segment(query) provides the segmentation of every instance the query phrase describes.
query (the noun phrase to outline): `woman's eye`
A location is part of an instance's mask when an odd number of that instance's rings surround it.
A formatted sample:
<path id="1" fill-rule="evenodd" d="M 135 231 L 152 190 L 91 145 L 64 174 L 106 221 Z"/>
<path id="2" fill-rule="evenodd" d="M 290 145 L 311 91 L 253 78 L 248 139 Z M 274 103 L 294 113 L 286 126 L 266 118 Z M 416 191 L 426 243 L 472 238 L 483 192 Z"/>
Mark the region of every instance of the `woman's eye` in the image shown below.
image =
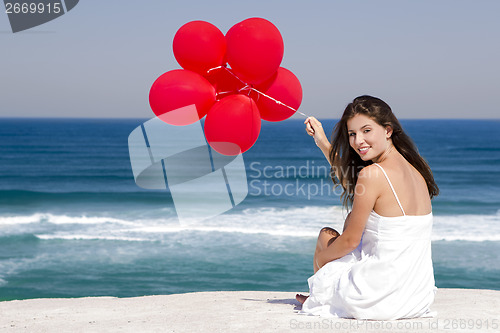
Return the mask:
<path id="1" fill-rule="evenodd" d="M 371 130 L 367 129 L 363 131 L 365 132 L 363 133 L 367 133 Z"/>
<path id="2" fill-rule="evenodd" d="M 355 133 L 349 133 L 349 136 L 355 136 Z"/>

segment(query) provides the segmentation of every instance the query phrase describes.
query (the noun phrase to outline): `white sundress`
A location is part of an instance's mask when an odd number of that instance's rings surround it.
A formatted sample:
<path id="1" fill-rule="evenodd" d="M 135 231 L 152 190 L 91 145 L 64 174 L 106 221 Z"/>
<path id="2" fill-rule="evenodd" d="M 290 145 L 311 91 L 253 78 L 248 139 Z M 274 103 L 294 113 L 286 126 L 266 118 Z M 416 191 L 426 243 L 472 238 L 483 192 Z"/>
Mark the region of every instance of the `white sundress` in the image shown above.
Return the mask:
<path id="1" fill-rule="evenodd" d="M 304 303 L 300 313 L 320 316 L 380 320 L 393 320 L 405 318 L 432 317 L 436 313 L 429 310 L 436 292 L 431 255 L 431 235 L 433 220 L 432 212 L 426 215 L 406 215 L 397 195 L 384 169 L 379 165 L 374 163 L 382 170 L 402 211 L 403 216 L 391 217 L 380 216 L 372 210 L 367 221 L 360 244 L 355 250 L 343 257 L 326 264 L 312 276 L 308 280 L 310 295 Z"/>

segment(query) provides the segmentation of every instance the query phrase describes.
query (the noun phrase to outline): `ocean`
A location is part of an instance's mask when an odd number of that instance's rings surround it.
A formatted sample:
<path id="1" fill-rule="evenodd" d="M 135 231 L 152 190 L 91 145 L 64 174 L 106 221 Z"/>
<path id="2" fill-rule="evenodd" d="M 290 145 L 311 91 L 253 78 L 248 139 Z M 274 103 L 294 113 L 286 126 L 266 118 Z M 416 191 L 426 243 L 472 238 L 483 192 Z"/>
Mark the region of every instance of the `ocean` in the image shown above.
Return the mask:
<path id="1" fill-rule="evenodd" d="M 221 290 L 260 290 L 308 292 L 307 279 L 312 273 L 312 258 L 318 231 L 323 225 L 341 229 L 346 213 L 340 205 L 339 190 L 332 188 L 327 161 L 304 130 L 303 120 L 294 119 L 273 123 L 263 121 L 261 133 L 256 144 L 243 155 L 249 188 L 248 196 L 234 208 L 214 218 L 187 224 L 180 223 L 169 190 L 144 190 L 135 184 L 128 152 L 128 135 L 148 119 L 0 119 L 0 300 L 52 297 L 109 296 L 123 297 Z M 417 144 L 420 152 L 430 164 L 441 192 L 433 201 L 434 224 L 432 246 L 436 284 L 438 288 L 465 288 L 500 289 L 500 147 L 495 143 L 500 141 L 500 120 L 402 120 L 403 126 Z M 325 130 L 330 134 L 336 120 L 323 119 Z"/>

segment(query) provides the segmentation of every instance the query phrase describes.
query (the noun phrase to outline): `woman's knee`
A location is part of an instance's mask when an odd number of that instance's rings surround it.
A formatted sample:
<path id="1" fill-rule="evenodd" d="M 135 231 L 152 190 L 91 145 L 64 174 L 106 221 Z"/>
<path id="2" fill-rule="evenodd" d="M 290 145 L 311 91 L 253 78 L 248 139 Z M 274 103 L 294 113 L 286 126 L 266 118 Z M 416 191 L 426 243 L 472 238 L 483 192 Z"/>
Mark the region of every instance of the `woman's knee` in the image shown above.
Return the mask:
<path id="1" fill-rule="evenodd" d="M 321 251 L 325 249 L 340 235 L 335 229 L 329 227 L 325 227 L 320 230 L 320 231 L 317 242 L 316 251 Z"/>
<path id="2" fill-rule="evenodd" d="M 332 237 L 338 237 L 340 234 L 334 229 L 330 227 L 323 227 L 320 231 L 320 237 L 323 234 L 325 234 Z"/>

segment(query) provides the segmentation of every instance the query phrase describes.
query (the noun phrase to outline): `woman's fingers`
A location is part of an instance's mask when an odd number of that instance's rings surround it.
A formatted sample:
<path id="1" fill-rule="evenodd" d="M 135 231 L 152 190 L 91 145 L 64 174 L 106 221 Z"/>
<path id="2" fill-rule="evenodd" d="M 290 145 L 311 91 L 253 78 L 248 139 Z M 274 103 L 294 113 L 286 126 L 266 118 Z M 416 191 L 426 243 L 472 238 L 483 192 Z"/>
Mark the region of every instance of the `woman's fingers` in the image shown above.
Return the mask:
<path id="1" fill-rule="evenodd" d="M 312 117 L 308 117 L 304 122 L 305 125 L 306 123 L 306 131 L 308 135 L 313 136 L 315 132 L 313 127 L 312 126 L 310 122 L 311 122 L 311 118 L 314 118 Z"/>
<path id="2" fill-rule="evenodd" d="M 315 142 L 318 147 L 320 147 L 324 146 L 324 143 L 328 141 L 324 132 L 321 122 L 320 122 L 314 117 L 308 117 L 304 122 L 306 125 L 306 130 L 307 134 L 313 137 Z"/>
<path id="3" fill-rule="evenodd" d="M 322 127 L 321 122 L 319 122 L 316 118 L 311 116 L 312 117 L 308 117 L 304 122 L 304 124 L 310 123 L 312 127 L 318 126 L 316 127 Z"/>
<path id="4" fill-rule="evenodd" d="M 322 127 L 321 121 L 320 123 L 315 117 L 308 117 L 310 118 L 310 122 L 313 127 Z"/>
<path id="5" fill-rule="evenodd" d="M 308 117 L 304 122 L 305 125 L 306 123 L 306 131 L 310 136 L 314 136 L 316 134 L 317 130 L 318 129 L 322 129 L 322 124 L 314 117 Z"/>
<path id="6" fill-rule="evenodd" d="M 309 122 L 306 125 L 306 131 L 310 136 L 314 136 L 315 132 L 313 128 Z"/>
<path id="7" fill-rule="evenodd" d="M 304 124 L 309 123 L 312 121 L 318 122 L 316 121 L 318 120 L 314 117 L 310 116 L 309 117 L 308 116 L 304 122 Z"/>
<path id="8" fill-rule="evenodd" d="M 316 144 L 319 147 L 325 146 L 325 145 L 328 141 L 325 134 L 320 121 L 319 121 L 314 117 L 308 117 L 304 122 L 305 125 L 306 123 L 306 130 L 307 134 L 313 137 Z"/>

